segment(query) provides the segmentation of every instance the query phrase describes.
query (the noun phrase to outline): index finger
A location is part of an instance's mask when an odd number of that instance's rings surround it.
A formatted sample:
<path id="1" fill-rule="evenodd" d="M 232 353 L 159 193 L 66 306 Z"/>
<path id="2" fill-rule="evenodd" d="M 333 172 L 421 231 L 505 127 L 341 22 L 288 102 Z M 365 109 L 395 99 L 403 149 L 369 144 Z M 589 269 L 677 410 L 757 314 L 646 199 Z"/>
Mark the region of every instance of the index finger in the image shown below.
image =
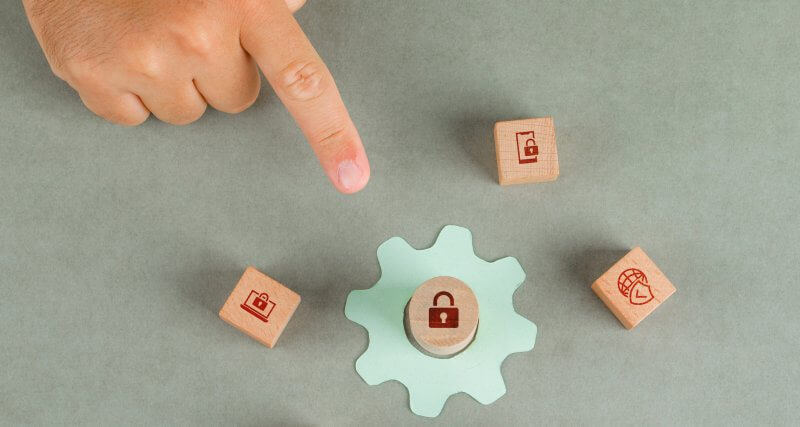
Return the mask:
<path id="1" fill-rule="evenodd" d="M 363 188 L 369 179 L 370 168 L 362 142 L 345 106 L 330 72 L 296 21 L 283 0 L 263 0 L 250 10 L 243 23 L 240 37 L 243 48 L 253 56 L 272 87 L 295 120 L 318 157 L 323 168 L 334 186 L 343 193 L 354 193 Z"/>

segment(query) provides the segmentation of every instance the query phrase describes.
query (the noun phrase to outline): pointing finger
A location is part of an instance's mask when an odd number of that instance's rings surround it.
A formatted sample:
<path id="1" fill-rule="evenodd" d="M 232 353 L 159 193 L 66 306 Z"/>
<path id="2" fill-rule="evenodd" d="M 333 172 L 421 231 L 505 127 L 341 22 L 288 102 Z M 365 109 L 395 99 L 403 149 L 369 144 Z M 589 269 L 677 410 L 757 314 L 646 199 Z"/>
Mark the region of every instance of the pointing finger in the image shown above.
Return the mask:
<path id="1" fill-rule="evenodd" d="M 367 184 L 370 174 L 369 164 L 359 135 L 345 107 L 331 74 L 301 29 L 283 0 L 264 0 L 261 7 L 248 13 L 241 32 L 241 44 L 254 58 L 279 97 L 296 121 L 317 155 L 322 166 L 334 186 L 343 193 L 355 193 Z"/>

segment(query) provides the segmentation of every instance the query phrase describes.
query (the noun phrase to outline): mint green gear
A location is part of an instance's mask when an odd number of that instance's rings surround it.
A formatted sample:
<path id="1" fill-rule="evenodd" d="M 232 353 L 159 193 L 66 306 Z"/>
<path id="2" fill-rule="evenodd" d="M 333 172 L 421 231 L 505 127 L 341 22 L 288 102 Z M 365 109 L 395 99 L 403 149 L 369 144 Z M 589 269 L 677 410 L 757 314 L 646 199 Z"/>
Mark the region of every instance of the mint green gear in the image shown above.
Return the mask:
<path id="1" fill-rule="evenodd" d="M 508 257 L 490 263 L 477 257 L 473 250 L 471 232 L 463 227 L 447 225 L 440 233 L 435 244 L 428 249 L 416 250 L 400 237 L 394 237 L 381 244 L 377 252 L 382 274 L 378 282 L 369 289 L 352 291 L 348 297 L 345 309 L 346 317 L 368 329 L 369 346 L 356 362 L 356 370 L 369 385 L 376 385 L 394 379 L 404 384 L 408 390 L 411 410 L 417 415 L 432 417 L 439 415 L 447 399 L 458 392 L 465 392 L 483 404 L 490 404 L 506 393 L 506 389 L 500 368 L 503 361 L 509 354 L 532 350 L 538 329 L 535 324 L 516 313 L 513 307 L 513 294 L 525 279 L 525 274 L 516 258 Z M 416 287 L 429 279 L 438 276 L 450 276 L 460 279 L 471 287 L 479 303 L 479 325 L 474 341 L 462 352 L 449 359 L 440 359 L 425 355 L 410 343 L 404 328 L 404 310 Z"/>

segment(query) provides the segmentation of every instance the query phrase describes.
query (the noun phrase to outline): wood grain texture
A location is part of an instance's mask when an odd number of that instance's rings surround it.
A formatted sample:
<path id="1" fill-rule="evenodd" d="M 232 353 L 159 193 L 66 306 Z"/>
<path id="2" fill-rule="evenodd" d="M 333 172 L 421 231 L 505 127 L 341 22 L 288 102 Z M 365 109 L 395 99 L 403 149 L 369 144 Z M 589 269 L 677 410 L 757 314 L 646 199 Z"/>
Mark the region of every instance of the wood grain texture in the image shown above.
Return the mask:
<path id="1" fill-rule="evenodd" d="M 441 356 L 449 356 L 458 353 L 470 344 L 477 330 L 479 312 L 477 299 L 471 289 L 463 282 L 455 278 L 447 276 L 439 276 L 425 282 L 416 289 L 406 309 L 406 326 L 410 331 L 410 335 L 422 349 L 434 355 Z M 431 327 L 432 322 L 442 326 L 447 322 L 454 320 L 439 312 L 448 311 L 452 314 L 456 309 L 458 318 L 457 327 Z M 453 306 L 450 305 L 450 298 L 444 295 L 434 298 L 442 291 L 448 292 L 453 298 Z M 431 312 L 432 308 L 437 311 Z"/>
<path id="2" fill-rule="evenodd" d="M 248 267 L 219 312 L 219 316 L 225 321 L 256 340 L 271 348 L 276 344 L 278 339 L 295 311 L 301 300 L 300 296 L 288 288 L 252 267 Z M 255 297 L 262 296 L 263 292 L 267 294 L 268 303 L 252 303 Z"/>
<path id="3" fill-rule="evenodd" d="M 677 290 L 663 273 L 641 248 L 637 247 L 628 253 L 592 284 L 592 289 L 623 325 L 626 329 L 631 329 L 651 313 L 663 302 Z"/>
<path id="4" fill-rule="evenodd" d="M 510 121 L 496 122 L 494 132 L 499 184 L 504 185 L 552 181 L 559 177 L 559 166 L 555 131 L 552 117 L 544 117 Z M 537 151 L 536 155 L 526 155 L 522 152 L 531 131 L 533 134 L 533 139 Z"/>

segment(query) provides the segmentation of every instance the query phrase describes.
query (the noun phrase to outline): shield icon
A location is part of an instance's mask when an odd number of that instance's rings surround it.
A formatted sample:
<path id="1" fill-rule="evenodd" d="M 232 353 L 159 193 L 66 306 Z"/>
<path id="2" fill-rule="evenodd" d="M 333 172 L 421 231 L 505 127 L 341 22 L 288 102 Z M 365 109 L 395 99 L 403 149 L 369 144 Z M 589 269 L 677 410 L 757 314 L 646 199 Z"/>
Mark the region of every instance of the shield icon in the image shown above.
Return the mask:
<path id="1" fill-rule="evenodd" d="M 641 281 L 637 281 L 629 290 L 629 300 L 631 304 L 638 305 L 643 305 L 648 303 L 654 299 L 651 289 L 649 285 Z"/>

